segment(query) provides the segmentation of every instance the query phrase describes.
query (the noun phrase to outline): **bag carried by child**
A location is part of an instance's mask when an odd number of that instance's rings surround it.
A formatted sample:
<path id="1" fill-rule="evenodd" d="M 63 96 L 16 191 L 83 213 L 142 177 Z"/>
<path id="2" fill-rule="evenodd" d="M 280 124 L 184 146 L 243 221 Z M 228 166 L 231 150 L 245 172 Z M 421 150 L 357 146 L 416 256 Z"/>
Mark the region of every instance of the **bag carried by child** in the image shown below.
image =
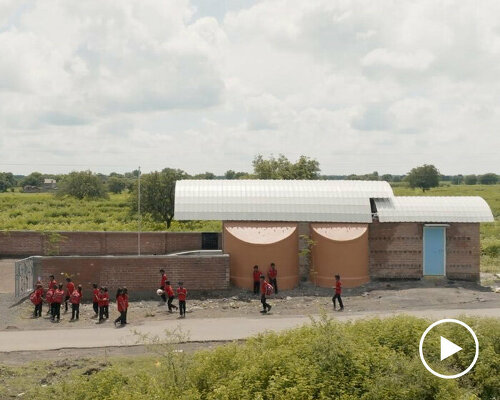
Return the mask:
<path id="1" fill-rule="evenodd" d="M 38 295 L 36 291 L 32 292 L 34 293 L 31 293 L 30 297 L 29 297 L 31 302 L 36 305 L 38 302 Z"/>
<path id="2" fill-rule="evenodd" d="M 274 292 L 274 288 L 271 284 L 266 282 L 265 288 L 265 292 L 266 296 L 269 296 L 273 294 Z"/>

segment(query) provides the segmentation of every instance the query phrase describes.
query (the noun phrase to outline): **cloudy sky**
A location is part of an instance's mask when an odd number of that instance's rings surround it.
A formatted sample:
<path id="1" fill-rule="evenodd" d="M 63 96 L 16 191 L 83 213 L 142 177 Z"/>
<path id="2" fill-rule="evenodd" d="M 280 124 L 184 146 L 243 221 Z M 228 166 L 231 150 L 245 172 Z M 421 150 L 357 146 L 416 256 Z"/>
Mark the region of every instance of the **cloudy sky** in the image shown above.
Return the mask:
<path id="1" fill-rule="evenodd" d="M 0 0 L 0 170 L 26 174 L 32 171 L 57 172 L 86 169 L 104 172 L 132 170 L 140 165 L 145 171 L 167 167 L 181 168 L 191 173 L 209 171 L 221 174 L 228 169 L 249 171 L 255 154 L 284 154 L 293 160 L 302 154 L 318 159 L 325 174 L 365 173 L 377 170 L 381 173 L 404 173 L 416 165 L 433 162 L 444 174 L 500 172 L 500 4 L 493 0 L 422 1 L 406 0 L 379 1 L 333 0 L 139 0 Z"/>

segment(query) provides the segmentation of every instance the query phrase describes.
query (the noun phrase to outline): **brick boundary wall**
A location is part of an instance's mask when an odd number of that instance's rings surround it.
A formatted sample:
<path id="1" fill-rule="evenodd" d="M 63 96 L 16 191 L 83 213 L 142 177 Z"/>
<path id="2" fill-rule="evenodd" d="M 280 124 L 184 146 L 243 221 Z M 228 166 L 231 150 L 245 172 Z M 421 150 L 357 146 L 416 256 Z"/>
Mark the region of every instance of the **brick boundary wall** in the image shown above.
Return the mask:
<path id="1" fill-rule="evenodd" d="M 100 256 L 32 257 L 35 261 L 35 280 L 40 276 L 45 288 L 49 280 L 49 275 L 53 274 L 59 283 L 65 283 L 65 274 L 70 275 L 76 284 L 82 284 L 85 300 L 90 300 L 92 292 L 92 282 L 108 287 L 112 300 L 118 287 L 124 286 L 128 288 L 131 299 L 157 298 L 155 291 L 159 288 L 161 277 L 158 269 L 164 268 L 174 288 L 179 280 L 183 281 L 186 288 L 191 292 L 224 290 L 229 289 L 229 277 L 230 259 L 228 255 L 218 254 L 217 255 L 143 256 Z"/>
<path id="2" fill-rule="evenodd" d="M 59 255 L 63 256 L 70 255 L 132 255 L 137 254 L 138 247 L 137 232 L 64 232 L 0 231 L 0 257 L 23 257 L 35 255 Z M 150 255 L 158 255 L 187 250 L 200 250 L 202 243 L 202 232 L 141 232 L 141 254 Z M 222 239 L 222 233 L 219 233 L 219 249 L 221 249 Z"/>
<path id="3" fill-rule="evenodd" d="M 383 223 L 375 222 L 369 225 L 369 263 L 371 279 L 419 279 L 423 277 L 423 223 Z M 480 262 L 480 242 L 479 223 L 450 223 L 446 230 L 446 276 L 450 279 L 470 280 L 475 281 L 479 280 Z"/>

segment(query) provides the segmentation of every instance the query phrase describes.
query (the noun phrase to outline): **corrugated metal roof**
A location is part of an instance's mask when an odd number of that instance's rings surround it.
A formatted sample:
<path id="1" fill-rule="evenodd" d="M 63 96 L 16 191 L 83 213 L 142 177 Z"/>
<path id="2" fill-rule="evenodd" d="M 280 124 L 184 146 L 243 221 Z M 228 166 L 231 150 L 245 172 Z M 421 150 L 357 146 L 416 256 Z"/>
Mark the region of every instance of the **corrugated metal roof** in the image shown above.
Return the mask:
<path id="1" fill-rule="evenodd" d="M 176 183 L 175 216 L 176 220 L 231 220 L 284 221 L 359 222 L 371 222 L 370 198 L 382 198 L 393 197 L 392 187 L 385 181 L 338 181 L 316 180 L 181 180 Z"/>
<path id="2" fill-rule="evenodd" d="M 492 213 L 488 205 L 484 199 L 480 197 L 472 197 L 460 196 L 452 197 L 410 196 L 406 197 L 401 196 L 391 198 L 381 199 L 375 200 L 379 222 L 439 222 L 443 223 L 448 222 L 490 222 L 494 221 Z"/>

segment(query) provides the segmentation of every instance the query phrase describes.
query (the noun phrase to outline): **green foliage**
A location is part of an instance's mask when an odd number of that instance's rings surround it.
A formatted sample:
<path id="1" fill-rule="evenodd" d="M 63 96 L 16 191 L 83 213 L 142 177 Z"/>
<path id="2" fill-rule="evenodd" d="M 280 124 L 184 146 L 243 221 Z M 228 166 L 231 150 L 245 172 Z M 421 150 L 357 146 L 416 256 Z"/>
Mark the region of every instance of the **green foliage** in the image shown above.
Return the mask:
<path id="1" fill-rule="evenodd" d="M 20 185 L 24 187 L 28 185 L 33 186 L 37 186 L 37 187 L 42 185 L 44 181 L 44 179 L 43 175 L 39 172 L 34 172 L 32 173 L 21 180 Z"/>
<path id="2" fill-rule="evenodd" d="M 62 180 L 60 189 L 57 195 L 62 196 L 66 195 L 74 197 L 78 199 L 88 199 L 107 198 L 108 196 L 104 185 L 100 177 L 94 174 L 90 170 L 88 171 L 72 172 L 66 176 Z"/>
<path id="3" fill-rule="evenodd" d="M 295 163 L 290 162 L 284 155 L 280 154 L 277 159 L 272 155 L 268 160 L 264 159 L 262 155 L 258 155 L 253 161 L 254 173 L 257 179 L 283 179 L 287 180 L 308 179 L 318 179 L 320 170 L 318 161 L 304 156 L 300 156 L 299 160 Z"/>
<path id="4" fill-rule="evenodd" d="M 466 185 L 476 185 L 478 180 L 476 175 L 467 175 L 464 181 Z"/>
<path id="5" fill-rule="evenodd" d="M 231 179 L 229 180 L 237 179 L 241 179 L 246 176 L 248 176 L 248 173 L 244 172 L 236 172 L 233 170 L 229 170 L 225 172 L 224 179 Z"/>
<path id="6" fill-rule="evenodd" d="M 91 376 L 79 376 L 48 388 L 35 389 L 39 398 L 59 398 L 112 400 L 117 399 L 160 399 L 167 398 L 211 400 L 300 400 L 304 399 L 379 400 L 436 399 L 441 400 L 472 399 L 493 400 L 500 396 L 499 374 L 500 368 L 500 319 L 462 318 L 474 329 L 481 341 L 481 357 L 465 379 L 444 380 L 431 375 L 423 366 L 418 355 L 418 340 L 430 321 L 411 317 L 401 316 L 382 320 L 376 319 L 342 323 L 324 317 L 311 325 L 278 334 L 270 333 L 250 339 L 243 345 L 231 344 L 189 355 L 177 352 L 170 348 L 156 356 L 124 366 L 123 361 Z M 449 373 L 466 368 L 466 358 L 455 357 L 447 369 Z"/>
<path id="7" fill-rule="evenodd" d="M 488 185 L 492 185 L 498 183 L 499 179 L 498 175 L 497 175 L 493 173 L 486 173 L 488 174 L 480 175 L 478 179 L 480 184 Z"/>
<path id="8" fill-rule="evenodd" d="M 116 176 L 112 176 L 107 180 L 107 184 L 108 190 L 112 193 L 118 194 L 123 192 L 122 191 L 127 187 L 128 182 L 129 181 L 124 178 L 118 177 Z"/>
<path id="9" fill-rule="evenodd" d="M 421 188 L 424 192 L 430 188 L 439 186 L 439 172 L 435 166 L 426 164 L 422 166 L 414 168 L 409 172 L 406 178 L 408 183 L 411 188 Z"/>
<path id="10" fill-rule="evenodd" d="M 182 170 L 166 168 L 160 172 L 156 171 L 148 174 L 141 175 L 141 212 L 150 216 L 154 221 L 166 223 L 167 230 L 170 227 L 174 216 L 175 194 L 175 184 L 177 180 L 188 178 L 188 174 Z M 130 204 L 133 211 L 138 212 L 138 185 L 135 186 L 130 197 Z"/>
<path id="11" fill-rule="evenodd" d="M 9 172 L 5 173 L 4 172 L 0 172 L 0 192 L 5 192 L 9 189 L 14 188 L 16 184 L 16 179 L 14 178 L 13 174 Z"/>

